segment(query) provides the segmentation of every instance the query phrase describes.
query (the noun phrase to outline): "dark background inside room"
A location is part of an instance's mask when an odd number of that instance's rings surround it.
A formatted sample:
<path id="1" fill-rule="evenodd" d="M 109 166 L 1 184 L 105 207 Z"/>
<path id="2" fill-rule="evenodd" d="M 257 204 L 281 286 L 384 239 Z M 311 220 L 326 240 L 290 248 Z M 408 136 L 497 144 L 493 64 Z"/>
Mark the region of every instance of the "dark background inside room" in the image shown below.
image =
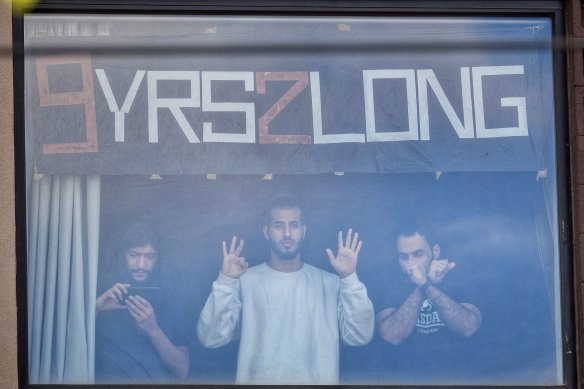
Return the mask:
<path id="1" fill-rule="evenodd" d="M 237 342 L 216 350 L 206 350 L 196 341 L 195 323 L 221 267 L 221 240 L 229 241 L 234 234 L 245 240 L 244 256 L 252 266 L 269 259 L 269 248 L 261 232 L 263 207 L 272 196 L 286 192 L 296 193 L 304 203 L 307 234 L 302 257 L 306 262 L 334 273 L 324 252 L 327 247 L 337 250 L 337 233 L 350 227 L 361 235 L 364 245 L 359 257 L 358 274 L 374 300 L 386 284 L 400 272 L 395 253 L 394 236 L 402 220 L 415 217 L 427 219 L 434 224 L 442 250 L 442 257 L 457 263 L 449 277 L 465 286 L 472 296 L 480 296 L 476 303 L 483 315 L 483 325 L 474 337 L 476 353 L 482 357 L 482 367 L 472 373 L 492 377 L 503 371 L 516 373 L 535 366 L 546 374 L 555 374 L 553 354 L 554 295 L 553 230 L 545 209 L 555 209 L 555 204 L 545 204 L 543 180 L 536 181 L 535 173 L 446 173 L 437 178 L 435 174 L 412 174 L 274 175 L 270 181 L 259 175 L 218 175 L 215 180 L 202 176 L 164 176 L 160 179 L 151 179 L 147 176 L 102 176 L 99 285 L 102 290 L 107 289 L 117 241 L 128 224 L 138 219 L 154 225 L 163 237 L 165 244 L 164 256 L 160 262 L 173 282 L 166 292 L 173 297 L 176 320 L 183 321 L 191 343 L 191 380 L 196 383 L 233 381 L 236 366 Z M 372 366 L 367 348 L 352 349 L 342 348 L 340 377 L 370 383 Z M 377 378 L 385 382 L 384 370 Z M 540 360 L 542 354 L 550 355 L 550 359 Z M 527 327 L 530 337 L 523 337 Z"/>

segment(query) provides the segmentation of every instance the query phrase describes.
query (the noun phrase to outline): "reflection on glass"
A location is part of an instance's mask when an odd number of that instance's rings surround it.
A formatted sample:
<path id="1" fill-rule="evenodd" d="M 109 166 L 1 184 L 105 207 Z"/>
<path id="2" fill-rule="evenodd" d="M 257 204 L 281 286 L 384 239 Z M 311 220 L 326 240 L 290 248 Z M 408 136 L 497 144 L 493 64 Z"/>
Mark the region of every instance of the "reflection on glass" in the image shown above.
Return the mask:
<path id="1" fill-rule="evenodd" d="M 28 180 L 28 269 L 29 373 L 30 383 L 213 383 L 554 385 L 563 383 L 556 182 L 554 96 L 551 49 L 551 21 L 544 18 L 141 17 L 32 15 L 25 18 L 26 173 Z"/>

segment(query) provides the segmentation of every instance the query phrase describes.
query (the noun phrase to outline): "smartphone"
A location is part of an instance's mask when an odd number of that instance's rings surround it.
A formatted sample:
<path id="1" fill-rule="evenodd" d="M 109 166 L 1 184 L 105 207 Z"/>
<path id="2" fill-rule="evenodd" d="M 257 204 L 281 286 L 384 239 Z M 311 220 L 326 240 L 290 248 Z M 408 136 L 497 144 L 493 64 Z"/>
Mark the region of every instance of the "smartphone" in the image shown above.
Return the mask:
<path id="1" fill-rule="evenodd" d="M 124 295 L 124 300 L 131 296 L 139 296 L 147 300 L 150 304 L 154 306 L 158 305 L 160 298 L 160 287 L 128 287 L 128 293 Z"/>

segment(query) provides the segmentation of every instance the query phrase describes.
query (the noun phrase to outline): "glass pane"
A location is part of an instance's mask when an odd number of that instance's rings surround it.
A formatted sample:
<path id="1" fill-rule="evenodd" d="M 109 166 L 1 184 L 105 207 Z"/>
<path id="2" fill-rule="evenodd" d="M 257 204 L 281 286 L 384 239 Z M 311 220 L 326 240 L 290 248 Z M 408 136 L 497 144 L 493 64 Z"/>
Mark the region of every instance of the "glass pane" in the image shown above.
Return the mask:
<path id="1" fill-rule="evenodd" d="M 558 385 L 563 383 L 555 141 L 556 137 L 551 19 L 520 17 L 193 17 L 32 15 L 25 17 L 29 275 L 29 374 L 31 383 L 166 383 Z"/>

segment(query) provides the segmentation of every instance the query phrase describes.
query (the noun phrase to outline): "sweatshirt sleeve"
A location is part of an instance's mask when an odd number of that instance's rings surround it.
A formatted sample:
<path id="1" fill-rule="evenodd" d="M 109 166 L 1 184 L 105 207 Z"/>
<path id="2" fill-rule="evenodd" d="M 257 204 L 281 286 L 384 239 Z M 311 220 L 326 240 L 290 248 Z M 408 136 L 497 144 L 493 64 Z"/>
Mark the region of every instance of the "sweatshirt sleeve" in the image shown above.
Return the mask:
<path id="1" fill-rule="evenodd" d="M 373 305 L 367 294 L 366 286 L 358 279 L 356 272 L 349 276 L 340 280 L 340 286 L 338 306 L 338 310 L 339 326 L 341 338 L 344 343 L 353 346 L 364 345 L 370 342 L 374 333 L 374 312 Z"/>
<path id="2" fill-rule="evenodd" d="M 233 339 L 239 337 L 241 317 L 241 305 L 239 280 L 231 278 L 220 273 L 216 281 L 213 282 L 212 291 L 207 300 L 200 314 L 196 329 L 198 339 L 206 348 L 217 348 L 226 345 Z"/>

